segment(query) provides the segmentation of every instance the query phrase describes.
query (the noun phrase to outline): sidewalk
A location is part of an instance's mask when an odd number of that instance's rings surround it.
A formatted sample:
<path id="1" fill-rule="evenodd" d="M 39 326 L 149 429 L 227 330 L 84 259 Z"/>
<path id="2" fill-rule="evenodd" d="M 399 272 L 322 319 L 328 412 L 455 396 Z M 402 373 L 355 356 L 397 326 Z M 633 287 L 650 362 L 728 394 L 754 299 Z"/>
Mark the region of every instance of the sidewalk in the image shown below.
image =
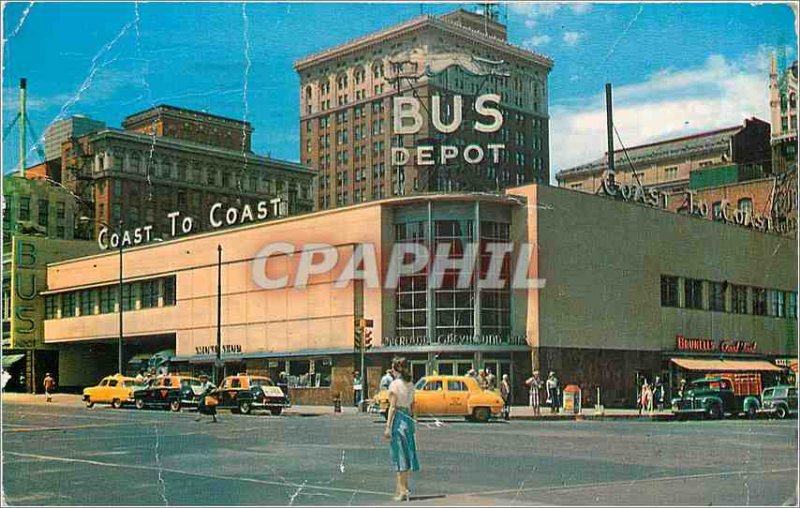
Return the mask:
<path id="1" fill-rule="evenodd" d="M 671 420 L 675 417 L 667 410 L 655 412 L 651 414 L 644 412 L 640 415 L 638 409 L 625 409 L 605 408 L 602 414 L 597 414 L 593 408 L 584 408 L 580 414 L 550 413 L 549 407 L 542 407 L 540 415 L 535 416 L 531 407 L 527 406 L 512 406 L 510 420 L 602 420 L 623 419 L 634 420 L 638 419 L 647 420 Z M 312 416 L 335 415 L 333 406 L 307 405 L 295 405 L 285 410 L 284 415 L 301 416 Z M 20 404 L 46 404 L 44 394 L 10 393 L 3 392 L 0 398 L 3 403 Z M 55 393 L 51 405 L 76 407 L 83 406 L 81 395 Z M 341 415 L 359 415 L 357 408 L 343 405 Z"/>

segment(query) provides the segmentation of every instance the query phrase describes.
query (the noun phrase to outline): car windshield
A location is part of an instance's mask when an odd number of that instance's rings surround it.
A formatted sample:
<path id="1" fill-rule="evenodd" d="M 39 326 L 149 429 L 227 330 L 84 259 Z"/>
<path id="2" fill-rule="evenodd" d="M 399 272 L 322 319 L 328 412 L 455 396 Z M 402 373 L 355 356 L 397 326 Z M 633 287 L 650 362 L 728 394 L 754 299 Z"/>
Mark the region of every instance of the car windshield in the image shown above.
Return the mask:
<path id="1" fill-rule="evenodd" d="M 251 378 L 250 380 L 250 384 L 251 388 L 253 387 L 270 386 L 274 386 L 274 385 L 270 379 L 266 378 Z"/>

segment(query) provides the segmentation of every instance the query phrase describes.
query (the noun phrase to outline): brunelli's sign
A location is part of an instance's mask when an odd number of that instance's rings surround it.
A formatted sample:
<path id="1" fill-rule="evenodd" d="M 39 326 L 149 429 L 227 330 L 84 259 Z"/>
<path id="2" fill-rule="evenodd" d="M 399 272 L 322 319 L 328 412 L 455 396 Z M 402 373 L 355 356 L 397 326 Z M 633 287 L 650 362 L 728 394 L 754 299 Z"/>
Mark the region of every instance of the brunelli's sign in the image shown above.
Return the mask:
<path id="1" fill-rule="evenodd" d="M 726 353 L 757 353 L 757 343 L 753 341 L 732 340 L 724 339 L 717 341 L 711 339 L 697 338 L 687 338 L 682 335 L 676 335 L 676 350 L 681 351 L 711 353 L 715 352 Z"/>
<path id="2" fill-rule="evenodd" d="M 464 146 L 462 151 L 457 145 L 441 144 L 422 144 L 410 147 L 391 147 L 391 165 L 396 166 L 403 166 L 408 163 L 424 166 L 445 165 L 460 158 L 468 164 L 476 165 L 482 163 L 488 156 L 494 164 L 500 163 L 501 151 L 505 149 L 505 143 L 490 143 L 485 145 L 471 144 Z M 397 136 L 418 134 L 424 125 L 423 106 L 420 100 L 414 97 L 393 97 L 393 134 Z M 473 105 L 473 109 L 481 119 L 472 122 L 471 129 L 479 133 L 494 133 L 501 129 L 504 120 L 502 112 L 498 106 L 501 100 L 501 95 L 489 93 L 477 96 Z M 452 107 L 446 106 L 451 113 L 449 121 L 443 120 L 442 108 L 445 107 L 441 96 L 435 95 L 431 97 L 431 106 L 429 122 L 438 133 L 451 134 L 460 130 L 463 122 L 465 105 L 462 95 L 453 95 Z"/>
<path id="3" fill-rule="evenodd" d="M 270 200 L 257 201 L 254 205 L 246 204 L 239 206 L 229 206 L 222 203 L 215 203 L 208 209 L 208 222 L 211 229 L 217 229 L 225 227 L 245 224 L 285 215 L 286 201 L 281 198 L 274 198 Z M 114 249 L 134 246 L 154 241 L 153 224 L 143 226 L 118 230 L 104 225 L 99 231 L 97 241 L 101 250 Z M 170 226 L 170 230 L 162 233 L 161 238 L 168 237 L 174 238 L 192 233 L 196 230 L 197 221 L 194 217 L 183 214 L 179 211 L 174 211 L 167 214 Z"/>

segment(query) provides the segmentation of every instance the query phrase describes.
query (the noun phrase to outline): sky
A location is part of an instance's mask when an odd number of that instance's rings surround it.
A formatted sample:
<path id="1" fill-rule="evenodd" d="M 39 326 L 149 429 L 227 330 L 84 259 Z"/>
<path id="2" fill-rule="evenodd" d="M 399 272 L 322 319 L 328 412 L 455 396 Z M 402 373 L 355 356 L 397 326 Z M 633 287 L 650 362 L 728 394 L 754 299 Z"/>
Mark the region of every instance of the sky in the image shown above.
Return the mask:
<path id="1" fill-rule="evenodd" d="M 299 58 L 424 13 L 439 14 L 463 7 L 473 11 L 477 4 L 405 3 L 71 3 L 6 2 L 3 6 L 3 173 L 13 170 L 18 162 L 18 129 L 7 130 L 18 111 L 18 82 L 22 76 L 28 79 L 28 110 L 33 136 L 39 137 L 52 121 L 82 113 L 117 128 L 126 116 L 162 103 L 250 121 L 254 127 L 253 148 L 258 153 L 297 162 L 299 154 L 299 80 L 292 63 Z M 738 124 L 753 116 L 769 121 L 769 55 L 783 47 L 786 64 L 797 58 L 796 16 L 788 4 L 712 3 L 627 3 L 619 4 L 583 3 L 509 3 L 500 8 L 508 27 L 509 42 L 552 58 L 556 62 L 549 76 L 551 177 L 560 169 L 597 159 L 605 153 L 604 83 L 611 82 L 614 88 L 615 125 L 626 147 L 661 138 Z M 28 165 L 39 159 L 35 147 L 29 151 Z"/>

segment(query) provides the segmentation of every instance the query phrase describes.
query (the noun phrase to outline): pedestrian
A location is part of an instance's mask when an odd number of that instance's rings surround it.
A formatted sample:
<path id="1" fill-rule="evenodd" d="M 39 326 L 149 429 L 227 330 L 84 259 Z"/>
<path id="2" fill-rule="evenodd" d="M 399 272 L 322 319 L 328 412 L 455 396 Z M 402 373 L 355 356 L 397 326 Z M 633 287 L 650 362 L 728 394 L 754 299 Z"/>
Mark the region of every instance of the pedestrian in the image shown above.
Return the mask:
<path id="1" fill-rule="evenodd" d="M 503 400 L 503 417 L 506 421 L 510 419 L 510 411 L 512 403 L 512 392 L 511 387 L 509 381 L 509 376 L 503 373 L 500 388 L 500 393 Z"/>
<path id="2" fill-rule="evenodd" d="M 145 372 L 143 369 L 141 371 L 140 369 L 133 382 L 137 385 L 144 385 L 146 381 Z"/>
<path id="3" fill-rule="evenodd" d="M 486 372 L 488 388 L 490 390 L 496 390 L 497 388 L 496 378 L 495 376 L 490 369 L 486 368 Z"/>
<path id="4" fill-rule="evenodd" d="M 640 392 L 639 401 L 639 415 L 641 415 L 644 410 L 652 411 L 652 398 L 653 396 L 652 389 L 646 378 L 644 377 Z"/>
<path id="5" fill-rule="evenodd" d="M 393 373 L 395 378 L 389 386 L 389 409 L 384 433 L 384 437 L 390 440 L 390 456 L 393 467 L 397 474 L 396 489 L 394 501 L 410 500 L 409 477 L 409 472 L 419 470 L 415 439 L 415 423 L 413 417 L 414 387 L 408 362 L 405 358 L 394 358 L 392 366 Z"/>
<path id="6" fill-rule="evenodd" d="M 542 386 L 542 381 L 540 380 L 538 371 L 533 371 L 532 376 L 524 382 L 529 388 L 529 403 L 533 410 L 534 415 L 540 415 L 540 396 L 539 391 Z"/>
<path id="7" fill-rule="evenodd" d="M 392 369 L 388 369 L 383 376 L 380 381 L 379 386 L 379 391 L 387 390 L 394 379 L 393 373 Z"/>
<path id="8" fill-rule="evenodd" d="M 662 411 L 664 408 L 664 404 L 665 388 L 660 376 L 656 376 L 655 380 L 654 385 L 653 397 L 657 407 L 658 411 Z"/>
<path id="9" fill-rule="evenodd" d="M 216 390 L 216 386 L 210 382 L 208 375 L 201 375 L 200 377 L 202 393 L 198 402 L 198 411 L 199 415 L 210 415 L 212 418 L 212 423 L 217 423 L 217 407 L 219 404 L 219 396 Z M 194 421 L 200 421 L 203 416 L 198 416 Z"/>
<path id="10" fill-rule="evenodd" d="M 356 371 L 353 371 L 353 382 L 354 402 L 354 406 L 358 407 L 360 403 L 361 399 L 362 387 L 362 382 L 360 374 Z"/>
<path id="11" fill-rule="evenodd" d="M 467 376 L 473 378 L 477 378 L 478 376 L 478 375 L 475 369 L 471 369 L 467 372 Z"/>
<path id="12" fill-rule="evenodd" d="M 548 378 L 545 383 L 548 397 L 547 402 L 550 406 L 551 409 L 551 413 L 557 413 L 559 404 L 559 387 L 558 380 L 554 371 L 550 371 Z"/>
<path id="13" fill-rule="evenodd" d="M 479 385 L 482 390 L 487 390 L 489 387 L 488 378 L 485 369 L 480 369 L 478 377 L 478 381 Z"/>
<path id="14" fill-rule="evenodd" d="M 278 380 L 277 385 L 281 390 L 284 394 L 287 400 L 290 401 L 289 394 L 289 389 L 288 376 L 285 371 L 281 371 L 278 376 Z"/>
<path id="15" fill-rule="evenodd" d="M 56 385 L 55 379 L 51 375 L 50 373 L 46 373 L 46 375 L 43 381 L 43 385 L 46 398 L 46 402 L 52 402 L 52 394 L 55 389 Z"/>

